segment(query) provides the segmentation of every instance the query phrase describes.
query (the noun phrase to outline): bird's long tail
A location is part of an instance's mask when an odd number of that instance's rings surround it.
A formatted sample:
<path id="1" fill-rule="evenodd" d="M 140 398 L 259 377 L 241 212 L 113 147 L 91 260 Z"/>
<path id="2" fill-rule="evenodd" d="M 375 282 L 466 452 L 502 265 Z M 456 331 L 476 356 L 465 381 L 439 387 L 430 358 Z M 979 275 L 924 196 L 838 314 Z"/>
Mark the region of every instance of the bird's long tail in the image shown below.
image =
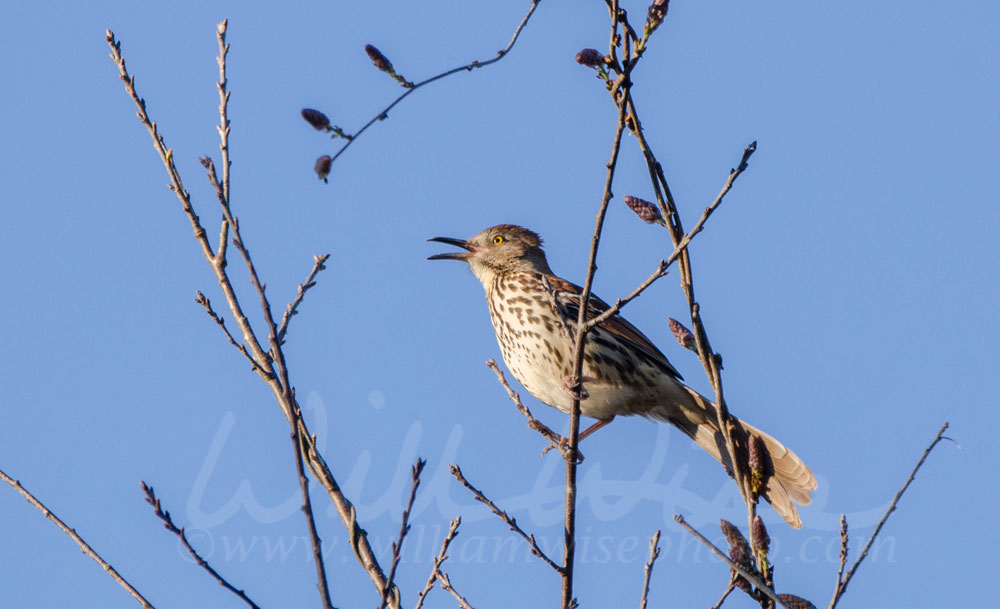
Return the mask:
<path id="1" fill-rule="evenodd" d="M 811 471 L 797 455 L 771 436 L 741 420 L 737 419 L 738 424 L 733 438 L 746 447 L 749 434 L 756 435 L 763 440 L 767 455 L 764 466 L 765 482 L 760 494 L 790 526 L 801 529 L 801 522 L 795 504 L 806 505 L 811 503 L 811 492 L 817 488 L 817 482 Z M 682 408 L 672 404 L 667 412 L 650 412 L 649 416 L 670 422 L 690 437 L 717 460 L 723 463 L 730 472 L 734 471 L 722 434 L 719 430 L 715 404 L 688 387 L 683 387 L 688 395 Z"/>

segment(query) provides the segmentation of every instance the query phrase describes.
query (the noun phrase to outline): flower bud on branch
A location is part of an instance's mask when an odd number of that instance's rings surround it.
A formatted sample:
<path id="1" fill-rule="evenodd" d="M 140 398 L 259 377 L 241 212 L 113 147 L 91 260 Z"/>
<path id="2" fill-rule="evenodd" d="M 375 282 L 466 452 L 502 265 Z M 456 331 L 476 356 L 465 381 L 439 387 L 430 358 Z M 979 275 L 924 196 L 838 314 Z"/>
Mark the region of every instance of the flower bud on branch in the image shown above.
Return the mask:
<path id="1" fill-rule="evenodd" d="M 624 196 L 624 203 L 643 221 L 650 224 L 659 224 L 665 227 L 665 222 L 658 207 L 652 203 L 636 197 L 630 196 Z"/>
<path id="2" fill-rule="evenodd" d="M 669 327 L 676 340 L 684 347 L 696 353 L 698 352 L 695 338 L 691 331 L 674 318 L 668 318 Z"/>
<path id="3" fill-rule="evenodd" d="M 746 539 L 736 526 L 722 518 L 720 525 L 722 531 L 731 548 L 737 548 L 743 553 L 749 557 L 750 553 L 749 545 Z"/>
<path id="4" fill-rule="evenodd" d="M 314 169 L 320 179 L 327 183 L 328 181 L 327 177 L 331 171 L 332 163 L 332 158 L 328 155 L 323 155 L 317 159 Z"/>
<path id="5" fill-rule="evenodd" d="M 380 50 L 368 43 L 365 47 L 365 51 L 376 67 L 380 70 L 387 73 L 394 74 L 393 67 L 391 63 Z"/>
<path id="6" fill-rule="evenodd" d="M 646 36 L 657 28 L 663 21 L 668 11 L 669 5 L 669 0 L 654 0 L 648 8 L 646 27 Z"/>
<path id="7" fill-rule="evenodd" d="M 723 518 L 720 522 L 721 529 L 730 546 L 729 551 L 730 559 L 749 573 L 756 574 L 756 570 L 751 559 L 751 552 L 749 544 L 737 527 Z M 734 569 L 731 569 L 731 579 L 741 590 L 751 594 L 751 584 Z"/>
<path id="8" fill-rule="evenodd" d="M 397 74 L 388 58 L 377 48 L 370 44 L 365 45 L 365 51 L 375 66 L 375 67 L 391 76 L 406 88 L 413 88 L 414 84 L 405 79 L 402 75 Z"/>
<path id="9" fill-rule="evenodd" d="M 766 450 L 762 439 L 758 435 L 750 434 L 748 442 L 748 464 L 751 480 L 751 490 L 756 496 L 763 486 L 765 474 Z"/>
<path id="10" fill-rule="evenodd" d="M 314 129 L 321 131 L 329 131 L 331 128 L 330 122 L 328 118 L 325 114 L 318 110 L 307 108 L 305 108 L 300 111 L 302 116 Z"/>
<path id="11" fill-rule="evenodd" d="M 752 571 L 750 565 L 749 556 L 736 546 L 729 549 L 729 556 L 732 561 L 748 571 Z M 734 569 L 731 568 L 731 579 L 735 585 L 748 594 L 752 594 L 752 587 L 748 580 L 741 575 Z"/>
<path id="12" fill-rule="evenodd" d="M 669 0 L 653 0 L 648 9 L 647 16 L 647 20 L 644 26 L 642 39 L 636 44 L 636 52 L 641 55 L 645 48 L 650 36 L 660 25 L 663 21 L 668 11 L 669 5 Z"/>
<path id="13" fill-rule="evenodd" d="M 760 515 L 754 515 L 752 534 L 754 547 L 757 551 L 759 553 L 766 556 L 769 550 L 770 539 L 766 528 Z"/>
<path id="14" fill-rule="evenodd" d="M 597 73 L 598 78 L 602 79 L 610 92 L 613 83 L 609 76 L 607 67 L 608 63 L 608 58 L 597 49 L 589 48 L 585 48 L 577 53 L 576 58 L 577 63 L 584 66 L 593 68 Z"/>
<path id="15" fill-rule="evenodd" d="M 816 609 L 814 604 L 807 600 L 792 594 L 778 594 L 778 597 L 788 605 L 794 609 Z"/>
<path id="16" fill-rule="evenodd" d="M 352 139 L 351 135 L 347 134 L 338 126 L 331 124 L 328 118 L 325 114 L 318 110 L 307 108 L 303 108 L 301 112 L 302 117 L 313 127 L 317 130 L 321 131 L 332 132 L 334 137 L 341 137 L 348 140 Z"/>
<path id="17" fill-rule="evenodd" d="M 576 62 L 582 65 L 593 68 L 598 68 L 604 65 L 605 61 L 604 55 L 597 50 L 592 48 L 587 48 L 578 52 L 576 56 Z"/>

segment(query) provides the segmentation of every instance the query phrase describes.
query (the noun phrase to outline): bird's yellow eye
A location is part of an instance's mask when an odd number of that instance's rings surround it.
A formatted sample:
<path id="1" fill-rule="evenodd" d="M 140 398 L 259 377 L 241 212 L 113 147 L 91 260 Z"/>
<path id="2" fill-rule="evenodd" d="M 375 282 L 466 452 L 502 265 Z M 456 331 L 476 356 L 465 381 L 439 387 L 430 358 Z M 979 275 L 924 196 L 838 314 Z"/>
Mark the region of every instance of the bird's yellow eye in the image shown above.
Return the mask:
<path id="1" fill-rule="evenodd" d="M 493 243 L 494 245 L 498 245 L 502 244 L 505 240 L 503 236 L 498 235 L 493 238 Z"/>

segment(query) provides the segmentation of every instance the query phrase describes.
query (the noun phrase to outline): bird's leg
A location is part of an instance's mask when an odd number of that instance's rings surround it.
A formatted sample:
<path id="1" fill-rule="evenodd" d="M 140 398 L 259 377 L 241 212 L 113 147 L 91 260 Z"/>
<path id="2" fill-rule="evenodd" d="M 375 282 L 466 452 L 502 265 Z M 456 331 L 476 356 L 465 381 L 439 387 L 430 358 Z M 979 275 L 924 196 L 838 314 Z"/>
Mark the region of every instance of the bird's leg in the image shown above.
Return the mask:
<path id="1" fill-rule="evenodd" d="M 609 424 L 616 418 L 612 416 L 605 419 L 600 419 L 592 425 L 578 435 L 578 443 L 598 430 L 603 427 Z"/>

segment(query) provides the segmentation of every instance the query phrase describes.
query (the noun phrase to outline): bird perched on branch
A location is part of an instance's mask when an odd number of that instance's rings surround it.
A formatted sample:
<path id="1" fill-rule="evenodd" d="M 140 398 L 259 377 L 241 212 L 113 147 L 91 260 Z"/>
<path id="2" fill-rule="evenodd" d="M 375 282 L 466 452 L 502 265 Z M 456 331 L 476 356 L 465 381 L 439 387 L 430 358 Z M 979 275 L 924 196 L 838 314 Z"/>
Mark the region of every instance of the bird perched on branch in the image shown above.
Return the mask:
<path id="1" fill-rule="evenodd" d="M 570 381 L 573 370 L 573 338 L 579 313 L 581 287 L 552 274 L 538 234 L 517 225 L 499 225 L 487 229 L 468 240 L 438 237 L 429 240 L 459 247 L 464 251 L 429 256 L 431 260 L 457 260 L 466 262 L 485 289 L 488 308 L 504 362 L 516 379 L 537 399 L 566 413 L 571 411 L 575 394 Z M 716 404 L 682 383 L 681 376 L 648 338 L 621 316 L 615 315 L 593 328 L 585 338 L 582 373 L 584 389 L 580 406 L 581 414 L 599 420 L 579 435 L 581 440 L 618 416 L 639 415 L 673 424 L 733 473 L 731 460 L 719 427 Z M 801 522 L 794 504 L 807 505 L 818 484 L 809 468 L 791 451 L 769 435 L 736 418 L 733 436 L 739 445 L 747 448 L 753 435 L 763 440 L 762 478 L 759 492 L 792 527 L 801 528 Z M 595 296 L 590 296 L 587 315 L 590 320 L 608 309 L 609 305 Z"/>

